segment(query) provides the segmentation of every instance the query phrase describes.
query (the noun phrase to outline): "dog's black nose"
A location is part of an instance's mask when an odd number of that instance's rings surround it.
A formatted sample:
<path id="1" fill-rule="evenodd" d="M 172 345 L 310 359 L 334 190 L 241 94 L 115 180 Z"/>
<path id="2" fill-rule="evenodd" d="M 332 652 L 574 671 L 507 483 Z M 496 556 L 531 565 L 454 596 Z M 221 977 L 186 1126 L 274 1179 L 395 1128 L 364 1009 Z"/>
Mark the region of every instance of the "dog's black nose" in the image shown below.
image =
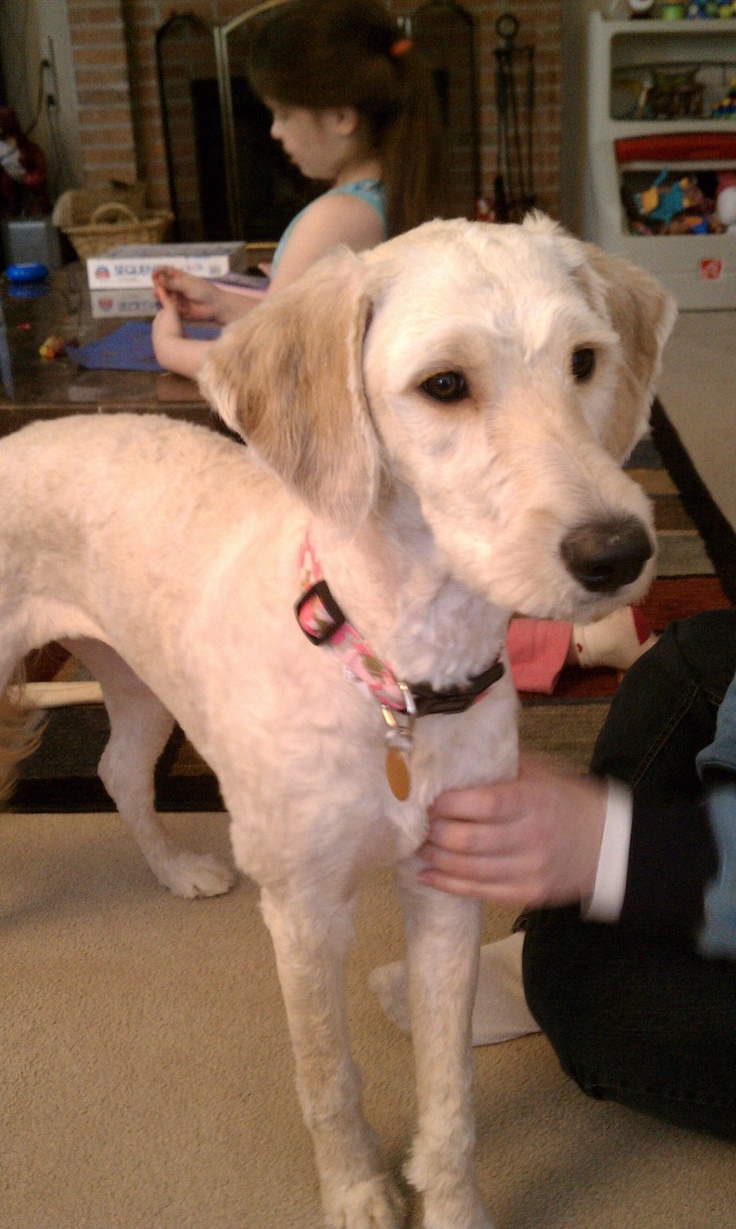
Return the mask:
<path id="1" fill-rule="evenodd" d="M 585 588 L 594 593 L 612 593 L 637 579 L 646 563 L 653 553 L 653 546 L 650 537 L 641 521 L 633 516 L 602 521 L 591 521 L 578 526 L 567 534 L 561 544 L 561 553 L 567 569 Z"/>

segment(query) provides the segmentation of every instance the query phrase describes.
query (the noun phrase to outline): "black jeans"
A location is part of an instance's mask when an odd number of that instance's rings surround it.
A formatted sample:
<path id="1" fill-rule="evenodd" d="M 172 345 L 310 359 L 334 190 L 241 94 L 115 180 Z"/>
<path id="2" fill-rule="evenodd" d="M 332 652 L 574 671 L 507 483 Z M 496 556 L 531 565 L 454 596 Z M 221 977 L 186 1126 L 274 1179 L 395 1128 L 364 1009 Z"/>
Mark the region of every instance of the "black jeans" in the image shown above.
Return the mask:
<path id="1" fill-rule="evenodd" d="M 609 1099 L 669 1121 L 736 1141 L 736 962 L 704 960 L 684 941 L 616 926 L 582 922 L 577 907 L 531 913 L 527 919 L 523 961 L 525 991 L 529 1007 L 553 1046 L 565 1071 L 589 1097 Z M 591 770 L 623 780 L 642 801 L 664 804 L 695 801 L 702 788 L 694 766 L 695 754 L 713 738 L 717 710 L 736 669 L 736 609 L 710 612 L 671 624 L 659 641 L 624 677 L 595 748 Z"/>

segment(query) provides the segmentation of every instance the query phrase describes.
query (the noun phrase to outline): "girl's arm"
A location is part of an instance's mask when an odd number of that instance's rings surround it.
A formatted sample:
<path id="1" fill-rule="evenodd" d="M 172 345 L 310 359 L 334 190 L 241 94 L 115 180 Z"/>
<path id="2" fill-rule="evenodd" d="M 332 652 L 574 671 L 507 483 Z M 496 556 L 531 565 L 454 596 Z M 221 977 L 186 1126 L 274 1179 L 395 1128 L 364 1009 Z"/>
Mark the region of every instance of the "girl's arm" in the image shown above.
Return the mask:
<path id="1" fill-rule="evenodd" d="M 205 360 L 214 340 L 196 340 L 184 336 L 181 319 L 173 298 L 162 287 L 157 287 L 157 296 L 161 305 L 154 319 L 152 327 L 152 337 L 154 353 L 159 363 L 168 370 L 194 379 Z"/>
<path id="2" fill-rule="evenodd" d="M 376 246 L 386 238 L 382 220 L 374 208 L 364 200 L 348 194 L 337 193 L 320 196 L 298 217 L 285 244 L 272 277 L 268 293 L 272 293 L 296 281 L 309 267 L 335 247 L 345 245 L 357 252 Z"/>
<path id="3" fill-rule="evenodd" d="M 215 321 L 223 325 L 241 317 L 258 305 L 268 295 L 292 283 L 314 263 L 335 246 L 346 245 L 357 251 L 374 246 L 385 238 L 382 222 L 376 210 L 364 201 L 349 195 L 337 194 L 319 197 L 301 215 L 291 231 L 268 289 L 265 293 L 257 290 L 250 294 L 226 290 L 222 287 L 172 268 L 164 267 L 154 272 L 154 288 L 162 307 L 154 321 L 153 331 L 154 351 L 159 362 L 168 369 L 195 379 L 213 343 L 185 338 L 180 320 Z"/>

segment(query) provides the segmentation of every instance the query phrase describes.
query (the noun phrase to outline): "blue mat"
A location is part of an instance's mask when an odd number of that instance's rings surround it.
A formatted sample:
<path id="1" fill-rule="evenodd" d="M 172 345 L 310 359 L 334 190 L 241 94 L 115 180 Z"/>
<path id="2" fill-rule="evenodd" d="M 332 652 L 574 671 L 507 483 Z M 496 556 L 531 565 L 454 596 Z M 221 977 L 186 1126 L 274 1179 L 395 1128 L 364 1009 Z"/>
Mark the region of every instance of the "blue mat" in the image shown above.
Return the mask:
<path id="1" fill-rule="evenodd" d="M 68 345 L 65 352 L 73 361 L 86 368 L 100 370 L 119 370 L 161 372 L 165 370 L 158 362 L 153 351 L 151 322 L 128 321 L 102 339 L 79 346 Z M 217 337 L 221 330 L 215 326 L 198 325 L 185 327 L 186 336 L 203 341 Z"/>

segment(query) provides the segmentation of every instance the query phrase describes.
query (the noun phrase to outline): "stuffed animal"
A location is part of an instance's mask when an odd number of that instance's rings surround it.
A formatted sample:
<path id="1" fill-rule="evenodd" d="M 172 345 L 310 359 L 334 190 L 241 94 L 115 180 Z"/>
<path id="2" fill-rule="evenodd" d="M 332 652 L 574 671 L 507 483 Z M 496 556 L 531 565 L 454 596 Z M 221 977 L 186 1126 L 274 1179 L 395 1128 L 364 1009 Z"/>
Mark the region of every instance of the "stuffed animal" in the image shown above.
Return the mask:
<path id="1" fill-rule="evenodd" d="M 49 213 L 51 208 L 47 177 L 46 158 L 41 148 L 24 134 L 15 111 L 12 107 L 0 107 L 0 216 L 16 217 L 23 213 L 36 215 Z"/>
<path id="2" fill-rule="evenodd" d="M 736 173 L 730 172 L 724 172 L 719 175 L 716 197 L 716 214 L 720 222 L 729 233 L 736 233 Z"/>

